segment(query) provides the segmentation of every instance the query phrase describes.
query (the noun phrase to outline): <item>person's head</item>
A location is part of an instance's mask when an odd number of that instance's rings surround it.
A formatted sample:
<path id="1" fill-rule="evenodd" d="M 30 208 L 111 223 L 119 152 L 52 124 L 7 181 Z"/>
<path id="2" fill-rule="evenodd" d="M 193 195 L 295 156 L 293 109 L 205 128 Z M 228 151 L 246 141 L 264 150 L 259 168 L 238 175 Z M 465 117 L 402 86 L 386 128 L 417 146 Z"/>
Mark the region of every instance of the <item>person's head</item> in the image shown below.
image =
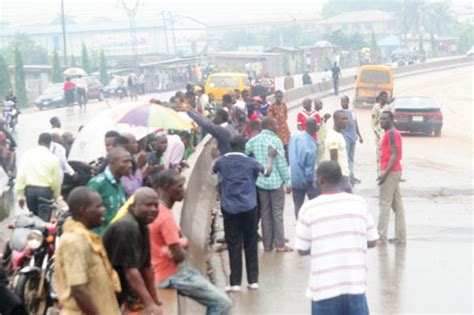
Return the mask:
<path id="1" fill-rule="evenodd" d="M 50 123 L 52 127 L 53 128 L 61 128 L 61 123 L 58 117 L 53 117 L 50 119 Z"/>
<path id="2" fill-rule="evenodd" d="M 135 191 L 134 196 L 134 202 L 130 205 L 129 210 L 137 220 L 142 227 L 151 223 L 155 220 L 158 215 L 159 209 L 159 197 L 156 191 L 151 188 L 147 187 L 141 187 Z"/>
<path id="3" fill-rule="evenodd" d="M 276 133 L 277 131 L 277 125 L 276 120 L 272 117 L 265 117 L 262 121 L 262 129 L 264 130 L 268 130 L 272 131 Z"/>
<path id="4" fill-rule="evenodd" d="M 337 191 L 342 178 L 342 172 L 340 167 L 337 161 L 325 161 L 321 162 L 317 169 L 316 173 L 317 179 L 317 183 L 322 193 L 326 192 Z"/>
<path id="5" fill-rule="evenodd" d="M 230 141 L 231 150 L 234 152 L 238 152 L 242 153 L 245 152 L 246 139 L 243 136 L 239 135 L 235 135 L 237 136 L 233 136 Z"/>
<path id="6" fill-rule="evenodd" d="M 314 104 L 314 108 L 316 111 L 320 111 L 323 107 L 323 104 L 321 99 L 317 98 L 316 99 L 315 98 L 313 102 Z"/>
<path id="7" fill-rule="evenodd" d="M 254 120 L 250 125 L 251 138 L 257 135 L 261 132 L 262 128 L 262 124 L 260 120 Z"/>
<path id="8" fill-rule="evenodd" d="M 194 92 L 192 91 L 187 91 L 185 94 L 185 99 L 188 103 L 189 104 L 194 107 L 196 103 L 196 96 Z"/>
<path id="9" fill-rule="evenodd" d="M 275 101 L 277 104 L 281 104 L 283 97 L 283 92 L 281 90 L 277 90 L 275 93 Z"/>
<path id="10" fill-rule="evenodd" d="M 170 207 L 174 202 L 179 202 L 183 200 L 185 196 L 185 178 L 177 171 L 173 169 L 168 169 L 161 172 L 152 175 L 152 187 L 160 194 L 160 198 L 170 203 Z"/>
<path id="11" fill-rule="evenodd" d="M 312 107 L 312 103 L 311 99 L 307 98 L 305 98 L 302 105 L 305 110 L 309 112 L 311 111 Z"/>
<path id="12" fill-rule="evenodd" d="M 348 109 L 349 107 L 350 100 L 348 96 L 346 95 L 345 95 L 341 97 L 340 102 L 342 109 Z"/>
<path id="13" fill-rule="evenodd" d="M 378 96 L 377 99 L 378 102 L 382 105 L 383 105 L 387 104 L 388 98 L 388 93 L 385 91 L 381 91 Z"/>
<path id="14" fill-rule="evenodd" d="M 70 132 L 64 132 L 62 136 L 62 140 L 64 144 L 67 144 L 72 145 L 74 141 L 74 135 Z"/>
<path id="15" fill-rule="evenodd" d="M 222 102 L 222 106 L 224 107 L 228 107 L 232 105 L 233 103 L 233 99 L 231 94 L 225 94 L 224 96 L 223 94 Z"/>
<path id="16" fill-rule="evenodd" d="M 114 139 L 113 147 L 122 147 L 128 150 L 129 140 L 125 137 L 121 135 L 120 135 Z"/>
<path id="17" fill-rule="evenodd" d="M 335 66 L 337 66 L 337 62 L 335 60 L 334 65 Z"/>
<path id="18" fill-rule="evenodd" d="M 132 157 L 129 151 L 122 147 L 114 147 L 108 155 L 108 167 L 110 171 L 116 179 L 120 179 L 120 177 L 129 175 L 132 169 Z"/>
<path id="19" fill-rule="evenodd" d="M 82 77 L 82 75 L 79 75 L 78 78 L 81 79 Z"/>
<path id="20" fill-rule="evenodd" d="M 166 134 L 160 134 L 159 136 L 158 134 L 153 144 L 153 147 L 156 152 L 162 154 L 165 152 L 168 146 L 168 139 Z"/>
<path id="21" fill-rule="evenodd" d="M 218 109 L 217 109 L 214 115 L 213 122 L 214 124 L 219 125 L 228 122 L 228 112 L 221 108 L 220 108 Z"/>
<path id="22" fill-rule="evenodd" d="M 318 131 L 318 123 L 316 119 L 317 118 L 312 117 L 308 117 L 306 120 L 306 132 L 312 136 Z"/>
<path id="23" fill-rule="evenodd" d="M 334 130 L 335 128 L 338 132 L 339 131 L 343 129 L 347 126 L 348 119 L 347 112 L 346 112 L 342 110 L 338 110 L 333 114 L 334 124 Z"/>
<path id="24" fill-rule="evenodd" d="M 139 149 L 139 146 L 136 137 L 131 133 L 123 133 L 122 136 L 126 138 L 128 141 L 128 143 L 125 148 L 129 151 L 132 155 L 138 153 Z"/>
<path id="25" fill-rule="evenodd" d="M 52 137 L 51 134 L 46 132 L 47 133 L 41 133 L 39 136 L 38 143 L 41 147 L 42 146 L 49 148 L 52 141 Z"/>
<path id="26" fill-rule="evenodd" d="M 189 83 L 186 85 L 186 91 L 188 92 L 192 92 L 194 88 L 193 84 Z"/>
<path id="27" fill-rule="evenodd" d="M 290 72 L 286 72 L 288 73 L 285 75 L 290 76 L 291 75 Z"/>
<path id="28" fill-rule="evenodd" d="M 210 103 L 211 102 L 215 101 L 215 95 L 212 93 L 209 93 L 208 95 Z"/>
<path id="29" fill-rule="evenodd" d="M 102 202 L 101 196 L 96 191 L 84 186 L 80 186 L 73 189 L 68 196 L 67 202 L 72 218 L 77 221 L 82 223 L 86 228 L 90 229 L 101 226 L 105 221 L 105 209 Z"/>
<path id="30" fill-rule="evenodd" d="M 120 135 L 117 131 L 113 130 L 106 132 L 104 142 L 105 142 L 106 152 L 109 153 L 113 149 L 115 140 Z"/>
<path id="31" fill-rule="evenodd" d="M 260 109 L 263 102 L 262 101 L 261 97 L 259 96 L 254 96 L 251 101 L 252 105 L 254 109 L 254 110 L 258 110 Z"/>
<path id="32" fill-rule="evenodd" d="M 393 127 L 394 123 L 394 116 L 392 112 L 390 111 L 383 111 L 380 116 L 380 123 L 381 127 L 385 130 L 388 130 Z"/>
<path id="33" fill-rule="evenodd" d="M 182 102 L 185 100 L 185 95 L 182 91 L 178 91 L 175 93 L 175 97 Z"/>
<path id="34" fill-rule="evenodd" d="M 51 136 L 53 142 L 57 143 L 62 145 L 63 144 L 63 140 L 62 136 L 57 133 L 52 133 Z"/>
<path id="35" fill-rule="evenodd" d="M 70 81 L 71 80 L 70 77 L 66 77 L 66 81 Z"/>
<path id="36" fill-rule="evenodd" d="M 179 133 L 179 136 L 181 140 L 185 146 L 186 147 L 190 147 L 191 145 L 191 133 L 189 131 L 185 130 L 184 130 Z"/>
<path id="37" fill-rule="evenodd" d="M 241 95 L 241 91 L 238 89 L 234 89 L 234 95 L 235 99 L 240 99 Z"/>
<path id="38" fill-rule="evenodd" d="M 248 102 L 250 101 L 250 94 L 249 90 L 245 89 L 246 90 L 243 90 L 241 94 L 242 98 L 243 101 Z"/>

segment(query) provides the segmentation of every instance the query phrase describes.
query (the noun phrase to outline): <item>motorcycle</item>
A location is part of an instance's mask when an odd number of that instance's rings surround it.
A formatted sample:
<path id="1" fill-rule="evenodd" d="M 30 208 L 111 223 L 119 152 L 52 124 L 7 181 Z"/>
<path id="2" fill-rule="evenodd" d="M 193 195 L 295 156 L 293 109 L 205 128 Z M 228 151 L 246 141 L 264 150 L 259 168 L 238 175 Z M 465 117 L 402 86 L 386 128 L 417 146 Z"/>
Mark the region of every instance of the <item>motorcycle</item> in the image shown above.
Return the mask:
<path id="1" fill-rule="evenodd" d="M 6 127 L 11 129 L 13 132 L 15 129 L 15 127 L 18 121 L 18 117 L 20 113 L 18 109 L 17 110 L 16 105 L 13 101 L 8 101 L 5 103 L 5 107 L 3 112 L 3 116 L 5 120 L 6 126 Z"/>
<path id="2" fill-rule="evenodd" d="M 23 302 L 29 314 L 45 314 L 48 307 L 54 304 L 57 300 L 57 292 L 54 276 L 55 250 L 58 246 L 59 234 L 59 230 L 68 213 L 69 212 L 55 213 L 60 208 L 56 207 L 53 211 L 53 217 L 58 216 L 58 220 L 52 218 L 52 222 L 45 222 L 40 218 L 30 214 L 26 214 L 19 215 L 15 223 L 8 227 L 13 230 L 11 239 L 6 246 L 3 258 L 3 265 L 9 277 L 9 286 L 14 292 Z M 48 201 L 51 207 L 55 206 L 54 201 Z"/>

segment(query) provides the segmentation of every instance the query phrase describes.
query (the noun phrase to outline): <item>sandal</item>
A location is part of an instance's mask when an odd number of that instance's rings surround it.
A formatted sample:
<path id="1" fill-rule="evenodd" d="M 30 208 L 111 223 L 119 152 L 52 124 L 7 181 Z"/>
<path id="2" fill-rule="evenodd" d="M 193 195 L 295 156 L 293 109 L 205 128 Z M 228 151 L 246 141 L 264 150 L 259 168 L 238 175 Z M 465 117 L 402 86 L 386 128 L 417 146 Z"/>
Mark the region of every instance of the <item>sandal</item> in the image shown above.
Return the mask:
<path id="1" fill-rule="evenodd" d="M 293 252 L 294 250 L 290 247 L 286 246 L 281 248 L 276 248 L 276 250 L 274 251 L 281 253 L 289 252 Z"/>

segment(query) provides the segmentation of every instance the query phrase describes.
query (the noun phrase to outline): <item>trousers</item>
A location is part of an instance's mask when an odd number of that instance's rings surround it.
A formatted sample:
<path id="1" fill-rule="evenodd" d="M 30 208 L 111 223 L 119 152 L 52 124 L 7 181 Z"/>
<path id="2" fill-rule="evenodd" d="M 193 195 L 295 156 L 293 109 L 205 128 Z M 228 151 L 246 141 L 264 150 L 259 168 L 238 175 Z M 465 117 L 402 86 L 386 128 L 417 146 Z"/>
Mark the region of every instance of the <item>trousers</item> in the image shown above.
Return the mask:
<path id="1" fill-rule="evenodd" d="M 230 214 L 223 209 L 225 239 L 227 244 L 230 264 L 230 285 L 232 286 L 241 285 L 242 271 L 242 242 L 245 255 L 245 261 L 247 273 L 247 280 L 249 284 L 258 283 L 259 268 L 258 265 L 258 250 L 257 217 L 256 209 L 252 209 L 247 211 L 236 214 Z"/>
<path id="2" fill-rule="evenodd" d="M 344 294 L 339 296 L 327 299 L 312 302 L 312 315 L 368 315 L 369 313 L 367 302 L 365 294 Z"/>
<path id="3" fill-rule="evenodd" d="M 348 161 L 350 176 L 349 174 L 350 179 L 354 179 L 355 178 L 354 171 L 354 162 L 356 142 L 348 141 L 346 141 L 347 151 Z"/>
<path id="4" fill-rule="evenodd" d="M 395 216 L 395 238 L 401 242 L 406 242 L 406 227 L 405 214 L 402 199 L 400 192 L 399 183 L 401 178 L 402 172 L 390 172 L 383 184 L 379 186 L 379 205 L 380 211 L 378 223 L 378 231 L 380 240 L 385 241 L 387 240 L 387 235 L 391 208 L 394 212 Z"/>
<path id="5" fill-rule="evenodd" d="M 310 185 L 304 189 L 297 188 L 293 188 L 293 197 L 295 212 L 295 218 L 298 219 L 298 215 L 301 208 L 305 200 L 305 198 L 307 195 L 309 200 L 316 198 L 318 194 L 316 187 L 314 185 Z"/>
<path id="6" fill-rule="evenodd" d="M 267 190 L 258 188 L 258 197 L 260 201 L 261 213 L 262 234 L 263 242 L 265 249 L 270 249 L 274 247 L 279 248 L 283 248 L 285 245 L 283 212 L 284 210 L 285 193 L 282 187 L 275 190 Z"/>
<path id="7" fill-rule="evenodd" d="M 50 205 L 40 199 L 51 200 L 53 199 L 53 194 L 52 189 L 48 187 L 26 186 L 25 191 L 25 197 L 28 209 L 35 215 L 39 217 L 46 222 L 49 222 L 52 213 L 52 209 Z"/>

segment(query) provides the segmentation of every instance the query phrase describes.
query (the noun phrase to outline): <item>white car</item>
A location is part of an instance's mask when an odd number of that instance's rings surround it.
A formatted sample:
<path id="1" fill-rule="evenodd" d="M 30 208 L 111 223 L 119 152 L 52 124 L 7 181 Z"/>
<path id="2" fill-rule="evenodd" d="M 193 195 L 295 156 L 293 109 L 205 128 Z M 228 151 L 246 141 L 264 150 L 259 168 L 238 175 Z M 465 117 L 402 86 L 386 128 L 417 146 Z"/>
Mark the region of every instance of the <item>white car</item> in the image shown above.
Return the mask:
<path id="1" fill-rule="evenodd" d="M 474 46 L 472 46 L 470 50 L 466 52 L 467 57 L 473 56 L 474 54 Z"/>

